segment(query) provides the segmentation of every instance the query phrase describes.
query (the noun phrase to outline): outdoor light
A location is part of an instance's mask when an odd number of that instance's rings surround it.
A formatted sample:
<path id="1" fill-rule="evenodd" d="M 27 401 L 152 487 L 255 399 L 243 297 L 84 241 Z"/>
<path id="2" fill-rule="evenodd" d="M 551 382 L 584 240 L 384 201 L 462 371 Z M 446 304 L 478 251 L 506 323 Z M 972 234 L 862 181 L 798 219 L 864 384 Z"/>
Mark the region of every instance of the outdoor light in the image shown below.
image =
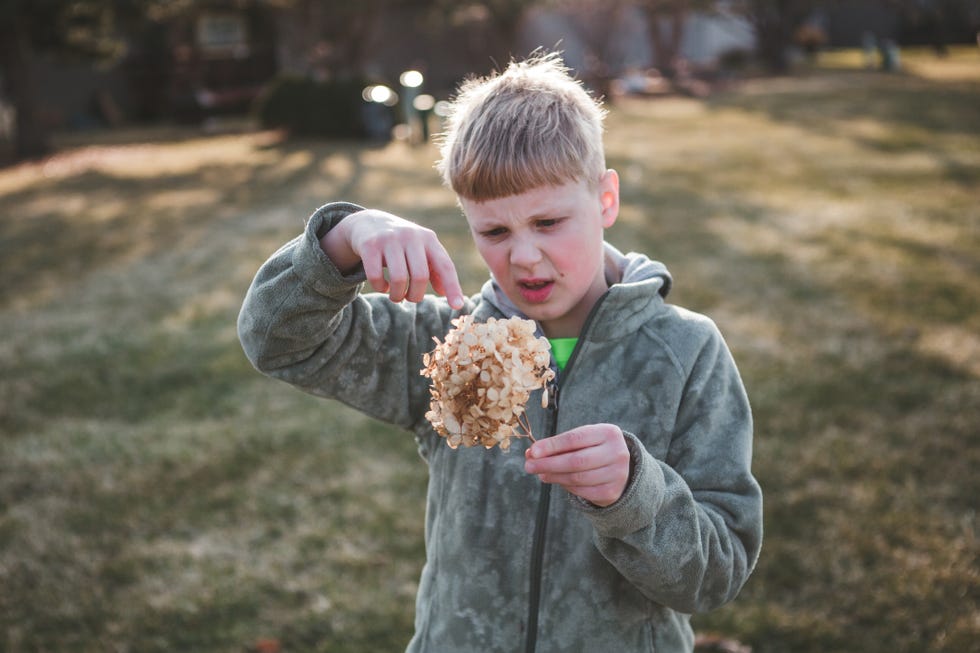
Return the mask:
<path id="1" fill-rule="evenodd" d="M 365 102 L 372 102 L 388 106 L 392 106 L 398 102 L 398 95 L 390 88 L 384 85 L 371 85 L 364 88 L 362 92 L 362 97 Z"/>
<path id="2" fill-rule="evenodd" d="M 414 98 L 412 105 L 417 111 L 424 112 L 432 110 L 436 103 L 434 96 L 427 94 L 422 94 Z"/>
<path id="3" fill-rule="evenodd" d="M 404 86 L 410 88 L 416 88 L 422 85 L 424 78 L 421 72 L 414 70 L 409 70 L 402 73 L 400 77 L 400 83 Z"/>
<path id="4" fill-rule="evenodd" d="M 372 101 L 384 104 L 392 99 L 393 92 L 391 89 L 383 85 L 375 85 L 371 92 L 371 97 Z"/>

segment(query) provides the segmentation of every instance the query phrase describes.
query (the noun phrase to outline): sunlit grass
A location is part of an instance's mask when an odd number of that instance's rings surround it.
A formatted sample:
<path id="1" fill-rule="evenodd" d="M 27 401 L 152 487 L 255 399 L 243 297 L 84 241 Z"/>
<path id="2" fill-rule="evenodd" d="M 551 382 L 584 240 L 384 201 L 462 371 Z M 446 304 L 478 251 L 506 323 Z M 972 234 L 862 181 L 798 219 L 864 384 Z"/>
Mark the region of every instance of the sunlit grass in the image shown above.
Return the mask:
<path id="1" fill-rule="evenodd" d="M 454 253 L 467 291 L 476 292 L 484 275 L 453 197 L 439 184 L 433 147 L 284 142 L 269 133 L 207 137 L 183 132 L 176 141 L 81 145 L 48 162 L 0 170 L 0 371 L 0 650 L 18 651 L 242 651 L 267 636 L 291 651 L 400 651 L 410 634 L 416 580 L 421 565 L 425 471 L 410 436 L 260 377 L 242 357 L 233 328 L 240 300 L 257 266 L 327 199 L 345 199 L 397 211 L 435 227 Z M 966 651 L 979 637 L 976 497 L 980 495 L 980 285 L 980 82 L 950 68 L 970 64 L 968 50 L 947 60 L 909 53 L 902 76 L 827 66 L 791 79 L 757 80 L 705 102 L 683 99 L 622 102 L 609 117 L 609 163 L 622 174 L 623 210 L 608 238 L 620 248 L 642 250 L 667 263 L 675 277 L 674 301 L 712 315 L 727 336 L 752 398 L 757 426 L 755 467 L 766 494 L 766 541 L 758 569 L 737 601 L 695 623 L 751 644 L 755 653 Z"/>
<path id="2" fill-rule="evenodd" d="M 926 47 L 902 47 L 899 52 L 900 69 L 915 76 L 938 81 L 954 82 L 959 81 L 980 81 L 980 47 L 972 45 L 956 45 L 949 46 L 946 56 L 937 57 L 934 49 Z M 818 68 L 833 70 L 860 70 L 879 66 L 880 62 L 878 51 L 872 52 L 870 60 L 862 49 L 836 49 L 819 52 L 816 62 Z"/>

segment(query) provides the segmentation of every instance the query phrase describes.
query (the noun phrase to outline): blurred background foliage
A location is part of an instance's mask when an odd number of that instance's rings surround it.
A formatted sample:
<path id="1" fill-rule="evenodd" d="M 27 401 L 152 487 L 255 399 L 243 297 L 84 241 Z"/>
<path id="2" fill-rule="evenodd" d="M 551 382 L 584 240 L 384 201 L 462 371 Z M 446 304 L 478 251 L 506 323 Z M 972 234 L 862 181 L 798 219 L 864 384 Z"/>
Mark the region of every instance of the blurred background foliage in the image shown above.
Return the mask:
<path id="1" fill-rule="evenodd" d="M 968 0 L 551 0 L 496 0 L 457 2 L 446 0 L 362 0 L 356 3 L 303 0 L 0 0 L 0 119 L 0 132 L 10 142 L 0 153 L 0 164 L 50 153 L 52 130 L 161 120 L 200 121 L 219 114 L 247 113 L 271 85 L 294 95 L 300 88 L 296 78 L 308 78 L 307 93 L 320 86 L 336 87 L 315 92 L 341 93 L 349 80 L 369 80 L 394 86 L 401 70 L 419 68 L 426 73 L 429 92 L 446 96 L 463 76 L 540 46 L 565 50 L 572 66 L 599 95 L 610 96 L 610 83 L 638 67 L 652 70 L 668 84 L 695 91 L 700 86 L 686 83 L 691 74 L 717 77 L 754 60 L 766 72 L 787 73 L 797 52 L 847 46 L 878 47 L 929 44 L 941 55 L 950 43 L 973 42 L 980 27 L 980 8 Z M 691 40 L 718 40 L 727 31 L 744 33 L 726 47 L 691 59 Z M 320 124 L 312 132 L 336 134 L 338 127 Z M 363 126 L 352 120 L 350 136 L 364 135 Z M 298 131 L 311 134 L 308 115 Z"/>

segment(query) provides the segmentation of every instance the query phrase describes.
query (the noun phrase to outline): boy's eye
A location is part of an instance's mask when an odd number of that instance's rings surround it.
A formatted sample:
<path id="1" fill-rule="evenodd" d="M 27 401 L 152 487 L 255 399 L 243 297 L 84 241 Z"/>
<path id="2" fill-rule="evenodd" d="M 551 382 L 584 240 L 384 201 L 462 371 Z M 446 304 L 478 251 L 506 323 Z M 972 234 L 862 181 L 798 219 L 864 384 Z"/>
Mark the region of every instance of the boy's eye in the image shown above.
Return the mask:
<path id="1" fill-rule="evenodd" d="M 482 235 L 489 238 L 500 237 L 507 233 L 507 229 L 503 227 L 497 227 L 495 228 L 489 229 L 482 232 Z"/>
<path id="2" fill-rule="evenodd" d="M 557 226 L 561 222 L 561 218 L 550 218 L 546 219 L 541 219 L 537 220 L 536 224 L 538 228 L 543 228 L 545 229 Z"/>

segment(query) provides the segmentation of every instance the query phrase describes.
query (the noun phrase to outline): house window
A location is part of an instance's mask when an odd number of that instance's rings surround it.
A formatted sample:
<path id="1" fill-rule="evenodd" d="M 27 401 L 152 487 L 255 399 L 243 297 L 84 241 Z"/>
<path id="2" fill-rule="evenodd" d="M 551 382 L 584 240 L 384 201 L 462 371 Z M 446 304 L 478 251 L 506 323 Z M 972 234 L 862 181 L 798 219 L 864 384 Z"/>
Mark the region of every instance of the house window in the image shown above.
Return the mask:
<path id="1" fill-rule="evenodd" d="M 244 16 L 227 13 L 204 13 L 197 20 L 197 39 L 199 48 L 207 56 L 245 58 L 248 54 L 247 28 Z"/>

